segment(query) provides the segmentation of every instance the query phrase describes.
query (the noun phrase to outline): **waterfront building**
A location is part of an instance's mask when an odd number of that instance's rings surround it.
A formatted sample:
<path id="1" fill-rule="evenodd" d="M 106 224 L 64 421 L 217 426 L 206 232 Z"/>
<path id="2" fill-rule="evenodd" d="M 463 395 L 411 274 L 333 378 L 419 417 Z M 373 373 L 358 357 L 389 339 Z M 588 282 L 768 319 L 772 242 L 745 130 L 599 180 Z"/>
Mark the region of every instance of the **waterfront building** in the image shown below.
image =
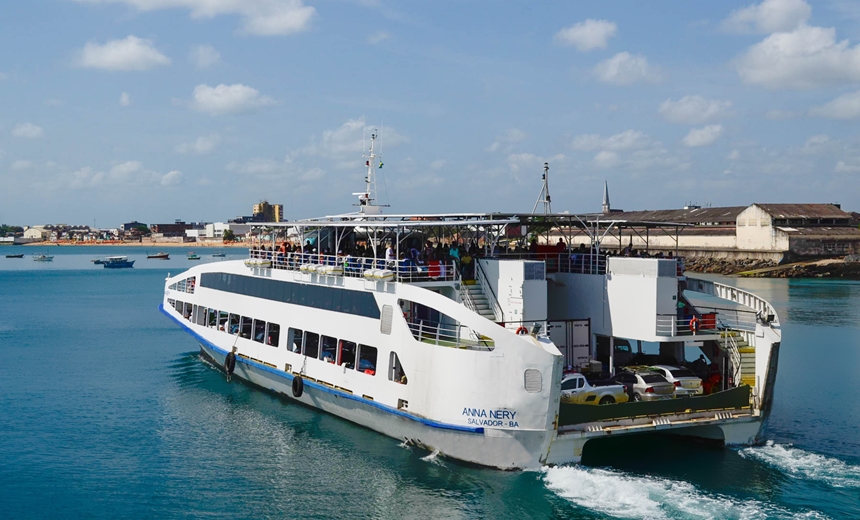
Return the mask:
<path id="1" fill-rule="evenodd" d="M 252 213 L 255 217 L 262 216 L 262 222 L 281 222 L 283 219 L 283 204 L 270 204 L 268 201 L 264 200 L 259 203 L 254 205 Z"/>

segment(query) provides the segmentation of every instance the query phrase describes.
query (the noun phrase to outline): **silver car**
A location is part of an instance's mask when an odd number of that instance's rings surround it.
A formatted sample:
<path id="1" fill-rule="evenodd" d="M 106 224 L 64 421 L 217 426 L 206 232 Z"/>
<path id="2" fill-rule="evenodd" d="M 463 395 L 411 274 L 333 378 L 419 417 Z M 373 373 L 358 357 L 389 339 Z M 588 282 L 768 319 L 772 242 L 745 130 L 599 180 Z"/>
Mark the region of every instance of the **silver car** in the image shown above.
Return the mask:
<path id="1" fill-rule="evenodd" d="M 620 384 L 627 385 L 629 396 L 631 401 L 653 401 L 657 400 L 670 399 L 675 397 L 675 386 L 667 381 L 665 377 L 655 372 L 649 371 L 630 372 L 624 371 L 615 375 L 612 379 Z"/>
<path id="2" fill-rule="evenodd" d="M 703 394 L 702 380 L 687 368 L 663 365 L 651 366 L 650 369 L 666 378 L 668 382 L 672 383 L 675 387 L 675 395 L 680 396 L 700 395 Z"/>

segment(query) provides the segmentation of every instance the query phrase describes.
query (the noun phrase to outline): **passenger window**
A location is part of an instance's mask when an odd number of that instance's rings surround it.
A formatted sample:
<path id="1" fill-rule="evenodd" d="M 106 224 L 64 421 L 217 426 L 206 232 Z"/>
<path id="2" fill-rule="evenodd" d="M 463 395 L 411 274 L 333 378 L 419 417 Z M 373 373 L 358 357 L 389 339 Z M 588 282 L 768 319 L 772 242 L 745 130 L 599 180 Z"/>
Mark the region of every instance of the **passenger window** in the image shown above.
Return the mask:
<path id="1" fill-rule="evenodd" d="M 185 303 L 185 305 L 183 313 L 183 317 L 190 320 L 192 313 L 193 305 L 190 303 Z"/>
<path id="2" fill-rule="evenodd" d="M 207 319 L 207 325 L 210 327 L 216 327 L 218 323 L 218 311 L 214 309 L 209 309 L 209 311 Z"/>
<path id="3" fill-rule="evenodd" d="M 337 339 L 332 337 L 326 336 L 322 336 L 322 346 L 321 359 L 329 363 L 335 363 L 337 354 Z"/>
<path id="4" fill-rule="evenodd" d="M 235 314 L 229 314 L 229 327 L 228 332 L 231 334 L 238 334 L 239 330 L 240 322 L 240 316 Z"/>
<path id="5" fill-rule="evenodd" d="M 227 330 L 228 314 L 226 311 L 220 311 L 218 316 L 218 320 L 219 330 L 225 331 Z"/>
<path id="6" fill-rule="evenodd" d="M 338 365 L 342 365 L 350 369 L 355 369 L 356 349 L 356 342 L 341 340 L 340 345 L 340 350 L 338 360 Z"/>
<path id="7" fill-rule="evenodd" d="M 252 327 L 252 318 L 243 316 L 240 319 L 240 336 L 247 339 L 251 339 Z"/>
<path id="8" fill-rule="evenodd" d="M 309 332 L 305 332 L 305 346 L 304 355 L 313 358 L 317 358 L 319 353 L 319 335 L 315 333 Z"/>
<path id="9" fill-rule="evenodd" d="M 377 362 L 377 350 L 375 347 L 364 345 L 359 345 L 358 350 L 358 370 L 369 375 L 375 375 Z"/>
<path id="10" fill-rule="evenodd" d="M 264 321 L 254 319 L 253 324 L 253 340 L 260 343 L 264 343 L 266 334 L 266 322 Z"/>
<path id="11" fill-rule="evenodd" d="M 278 347 L 279 345 L 279 325 L 274 323 L 268 323 L 268 331 L 266 344 L 271 346 Z"/>
<path id="12" fill-rule="evenodd" d="M 177 300 L 175 303 L 175 310 L 180 313 L 182 313 L 184 308 L 184 302 L 180 301 Z"/>
<path id="13" fill-rule="evenodd" d="M 288 330 L 288 346 L 289 350 L 295 353 L 302 353 L 303 335 L 303 331 L 298 329 L 290 328 Z"/>
<path id="14" fill-rule="evenodd" d="M 391 352 L 390 357 L 389 380 L 397 382 L 403 384 L 407 384 L 407 377 L 400 362 L 396 352 Z"/>

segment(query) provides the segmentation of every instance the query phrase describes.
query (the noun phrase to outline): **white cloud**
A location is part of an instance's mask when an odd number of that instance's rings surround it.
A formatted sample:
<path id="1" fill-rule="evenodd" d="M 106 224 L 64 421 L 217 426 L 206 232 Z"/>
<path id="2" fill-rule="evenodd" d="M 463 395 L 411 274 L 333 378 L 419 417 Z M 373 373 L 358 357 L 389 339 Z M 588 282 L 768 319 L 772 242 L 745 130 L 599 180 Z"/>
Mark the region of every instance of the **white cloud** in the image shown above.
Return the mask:
<path id="1" fill-rule="evenodd" d="M 648 62 L 646 57 L 642 55 L 632 55 L 627 52 L 621 52 L 610 58 L 601 62 L 592 70 L 599 80 L 603 82 L 618 85 L 626 85 L 638 82 L 656 82 L 660 80 L 660 75 Z"/>
<path id="2" fill-rule="evenodd" d="M 359 159 L 361 154 L 369 144 L 370 133 L 376 129 L 366 124 L 364 120 L 356 119 L 347 121 L 337 129 L 324 131 L 320 137 L 312 137 L 312 143 L 302 149 L 301 153 L 308 155 L 331 157 L 344 161 L 339 167 L 353 167 Z M 375 149 L 380 151 L 380 146 L 396 146 L 409 140 L 397 132 L 393 127 L 386 127 L 384 132 L 379 132 L 379 137 Z"/>
<path id="3" fill-rule="evenodd" d="M 572 26 L 561 30 L 555 35 L 554 39 L 558 42 L 568 45 L 573 45 L 580 51 L 588 51 L 599 48 L 606 48 L 609 39 L 615 35 L 617 31 L 617 24 L 604 20 L 587 19 L 586 21 L 575 24 Z"/>
<path id="4" fill-rule="evenodd" d="M 80 67 L 117 71 L 144 71 L 156 66 L 169 65 L 171 60 L 154 48 L 151 40 L 143 39 L 130 35 L 126 39 L 109 41 L 103 45 L 91 42 L 87 43 L 79 52 L 75 64 Z"/>
<path id="5" fill-rule="evenodd" d="M 733 11 L 722 24 L 724 30 L 741 33 L 769 33 L 790 31 L 807 21 L 811 14 L 811 7 L 803 0 L 765 0 L 761 3 Z"/>
<path id="6" fill-rule="evenodd" d="M 613 151 L 619 151 L 645 148 L 653 143 L 648 136 L 640 131 L 630 129 L 623 132 L 604 138 L 598 134 L 586 134 L 575 137 L 571 143 L 570 148 L 577 150 L 591 151 L 599 149 Z"/>
<path id="7" fill-rule="evenodd" d="M 216 64 L 220 61 L 221 55 L 215 48 L 210 45 L 200 45 L 193 48 L 188 55 L 188 60 L 196 69 L 204 69 Z"/>
<path id="8" fill-rule="evenodd" d="M 192 154 L 203 155 L 212 152 L 220 142 L 221 138 L 218 134 L 214 134 L 207 136 L 200 136 L 195 141 L 188 143 L 182 143 L 175 148 L 175 152 L 182 154 Z"/>
<path id="9" fill-rule="evenodd" d="M 390 35 L 386 32 L 382 31 L 379 31 L 374 33 L 367 37 L 366 42 L 373 45 L 389 39 L 390 39 Z"/>
<path id="10" fill-rule="evenodd" d="M 28 138 L 32 139 L 41 138 L 44 136 L 44 132 L 43 128 L 31 123 L 27 122 L 25 123 L 19 124 L 14 127 L 11 132 L 13 136 L 21 138 Z"/>
<path id="11" fill-rule="evenodd" d="M 119 102 L 121 106 L 129 106 L 131 103 L 131 99 L 128 93 L 126 92 L 122 92 L 120 97 Z"/>
<path id="12" fill-rule="evenodd" d="M 710 125 L 697 129 L 691 129 L 687 135 L 682 140 L 683 144 L 688 147 L 698 147 L 710 145 L 715 142 L 721 135 L 723 130 L 722 125 L 717 124 L 715 125 Z"/>
<path id="13" fill-rule="evenodd" d="M 791 111 L 787 111 L 783 110 L 773 109 L 774 110 L 769 110 L 765 113 L 765 117 L 770 120 L 786 120 L 796 118 L 797 114 Z"/>
<path id="14" fill-rule="evenodd" d="M 860 81 L 860 46 L 850 47 L 848 40 L 837 42 L 835 28 L 825 28 L 802 25 L 793 31 L 772 34 L 760 42 L 751 46 L 736 62 L 736 70 L 744 82 L 772 89 L 808 89 Z"/>
<path id="15" fill-rule="evenodd" d="M 495 140 L 486 150 L 490 152 L 496 152 L 504 147 L 504 151 L 510 151 L 511 145 L 514 143 L 520 142 L 526 139 L 526 134 L 518 129 L 513 128 L 507 130 L 504 135 L 497 136 Z"/>
<path id="16" fill-rule="evenodd" d="M 238 15 L 242 17 L 241 27 L 243 32 L 262 36 L 294 34 L 308 29 L 311 20 L 317 13 L 313 7 L 305 6 L 301 0 L 75 0 L 84 3 L 120 3 L 132 6 L 142 11 L 172 8 L 182 8 L 191 10 L 191 17 L 195 19 L 210 18 L 220 15 Z"/>
<path id="17" fill-rule="evenodd" d="M 831 139 L 829 135 L 823 134 L 810 136 L 804 144 L 800 151 L 806 155 L 811 155 L 826 152 L 832 150 L 835 143 Z"/>
<path id="18" fill-rule="evenodd" d="M 161 179 L 160 184 L 163 186 L 171 186 L 176 185 L 180 183 L 182 179 L 182 172 L 177 170 L 173 170 L 164 175 Z"/>
<path id="19" fill-rule="evenodd" d="M 283 161 L 278 161 L 270 159 L 256 158 L 250 160 L 244 163 L 234 161 L 227 164 L 225 169 L 242 175 L 255 177 L 260 180 L 285 181 L 298 181 L 307 182 L 319 180 L 325 176 L 325 171 L 318 167 L 311 167 L 303 170 L 297 165 L 293 161 L 288 155 Z"/>
<path id="20" fill-rule="evenodd" d="M 860 118 L 860 90 L 852 93 L 848 93 L 838 97 L 822 106 L 814 107 L 810 108 L 809 113 L 810 116 L 820 117 L 834 119 L 855 119 Z"/>
<path id="21" fill-rule="evenodd" d="M 440 170 L 446 166 L 447 162 L 446 160 L 442 159 L 438 159 L 430 163 L 430 169 L 436 171 Z"/>
<path id="22" fill-rule="evenodd" d="M 735 149 L 734 149 L 727 155 L 726 159 L 734 161 L 734 160 L 738 160 L 740 158 L 740 154 L 739 150 Z"/>
<path id="23" fill-rule="evenodd" d="M 662 103 L 659 108 L 660 115 L 666 120 L 675 123 L 693 125 L 706 123 L 723 117 L 733 104 L 729 101 L 709 100 L 697 95 L 695 96 L 686 96 L 677 101 L 667 100 Z"/>
<path id="24" fill-rule="evenodd" d="M 266 96 L 262 96 L 256 89 L 241 84 L 227 85 L 221 84 L 215 87 L 202 84 L 195 87 L 193 94 L 192 107 L 197 110 L 215 115 L 243 112 L 274 104 L 274 100 Z"/>
<path id="25" fill-rule="evenodd" d="M 621 161 L 618 154 L 612 151 L 602 150 L 596 154 L 592 161 L 592 165 L 596 168 L 601 169 L 608 169 L 616 167 L 620 164 Z"/>
<path id="26" fill-rule="evenodd" d="M 856 163 L 850 164 L 845 161 L 838 161 L 834 169 L 835 172 L 840 173 L 856 173 L 860 172 L 860 164 Z"/>
<path id="27" fill-rule="evenodd" d="M 14 171 L 28 171 L 33 169 L 34 165 L 33 161 L 25 160 L 16 160 L 8 167 Z"/>

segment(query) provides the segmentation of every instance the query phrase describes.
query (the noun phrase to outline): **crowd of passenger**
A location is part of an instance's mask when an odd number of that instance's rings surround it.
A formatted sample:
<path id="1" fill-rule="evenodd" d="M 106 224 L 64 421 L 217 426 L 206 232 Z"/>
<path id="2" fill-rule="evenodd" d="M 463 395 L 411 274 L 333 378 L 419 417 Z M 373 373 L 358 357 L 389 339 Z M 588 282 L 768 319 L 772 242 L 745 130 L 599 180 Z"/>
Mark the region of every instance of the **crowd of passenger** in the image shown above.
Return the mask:
<path id="1" fill-rule="evenodd" d="M 475 259 L 483 257 L 543 260 L 547 265 L 547 272 L 563 272 L 605 274 L 606 258 L 616 256 L 642 258 L 674 258 L 672 252 L 651 253 L 633 248 L 632 244 L 622 249 L 601 249 L 581 243 L 576 247 L 570 246 L 561 239 L 555 244 L 539 244 L 535 238 L 529 242 L 513 242 L 508 246 L 497 244 L 490 250 L 473 240 L 467 244 L 458 239 L 432 241 L 427 239 L 423 245 L 417 244 L 407 245 L 398 251 L 390 241 L 376 245 L 357 243 L 335 251 L 325 248 L 320 251 L 309 238 L 303 245 L 284 240 L 279 245 L 255 244 L 250 249 L 251 258 L 271 260 L 274 268 L 297 269 L 303 264 L 341 266 L 347 274 L 359 274 L 367 269 L 390 269 L 402 276 L 412 276 L 424 274 L 431 278 L 449 277 L 454 269 L 462 279 L 475 279 Z"/>

